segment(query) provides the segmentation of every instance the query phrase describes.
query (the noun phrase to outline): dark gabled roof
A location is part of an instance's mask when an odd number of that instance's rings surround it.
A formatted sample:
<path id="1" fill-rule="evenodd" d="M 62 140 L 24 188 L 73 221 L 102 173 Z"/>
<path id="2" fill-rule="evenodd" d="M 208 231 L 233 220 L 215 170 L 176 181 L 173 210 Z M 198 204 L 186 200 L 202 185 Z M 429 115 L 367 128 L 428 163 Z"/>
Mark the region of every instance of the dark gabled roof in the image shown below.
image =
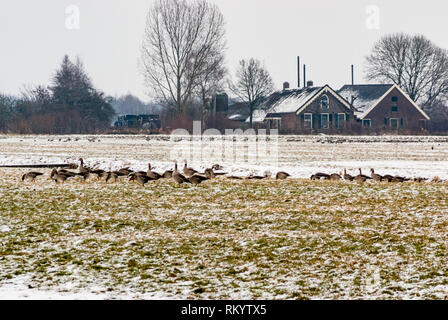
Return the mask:
<path id="1" fill-rule="evenodd" d="M 353 104 L 355 108 L 355 115 L 360 116 L 363 114 L 378 102 L 378 100 L 386 94 L 394 85 L 392 84 L 366 84 L 364 85 L 344 85 L 338 92 L 344 99 L 351 103 L 351 97 L 357 97 Z"/>
<path id="2" fill-rule="evenodd" d="M 253 121 L 258 122 L 264 121 L 266 115 L 277 115 L 287 113 L 295 113 L 324 87 L 306 87 L 308 88 L 296 89 L 288 89 L 275 92 L 261 100 L 253 114 Z M 249 119 L 245 120 L 249 122 Z"/>

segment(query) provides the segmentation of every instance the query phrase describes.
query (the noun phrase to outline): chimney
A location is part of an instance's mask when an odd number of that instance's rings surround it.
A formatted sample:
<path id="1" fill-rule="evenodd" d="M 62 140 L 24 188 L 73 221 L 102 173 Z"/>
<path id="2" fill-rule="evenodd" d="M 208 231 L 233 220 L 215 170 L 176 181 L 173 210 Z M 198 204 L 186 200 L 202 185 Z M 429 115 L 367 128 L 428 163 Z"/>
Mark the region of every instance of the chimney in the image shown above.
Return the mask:
<path id="1" fill-rule="evenodd" d="M 300 77 L 300 58 L 298 55 L 297 59 L 297 63 L 298 75 L 298 88 L 302 87 L 301 86 Z"/>
<path id="2" fill-rule="evenodd" d="M 314 85 L 313 81 L 307 81 L 306 85 L 307 83 L 307 87 L 313 87 Z"/>
<path id="3" fill-rule="evenodd" d="M 303 68 L 303 87 L 306 87 L 306 66 L 304 63 Z"/>
<path id="4" fill-rule="evenodd" d="M 354 85 L 354 65 L 351 65 L 351 71 L 352 85 Z"/>
<path id="5" fill-rule="evenodd" d="M 283 85 L 283 90 L 286 90 L 290 88 L 290 86 L 289 82 L 284 82 Z"/>

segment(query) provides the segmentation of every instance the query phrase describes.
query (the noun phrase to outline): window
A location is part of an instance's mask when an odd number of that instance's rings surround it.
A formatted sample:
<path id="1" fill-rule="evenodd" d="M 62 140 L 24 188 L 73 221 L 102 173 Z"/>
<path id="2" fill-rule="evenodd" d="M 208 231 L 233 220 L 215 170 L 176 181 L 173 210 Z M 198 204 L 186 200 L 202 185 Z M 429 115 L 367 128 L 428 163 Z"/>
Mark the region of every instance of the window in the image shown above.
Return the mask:
<path id="1" fill-rule="evenodd" d="M 321 119 L 321 128 L 324 129 L 328 129 L 329 127 L 329 114 L 322 114 L 320 115 Z"/>
<path id="2" fill-rule="evenodd" d="M 392 112 L 398 112 L 398 106 L 392 106 L 391 109 Z"/>
<path id="3" fill-rule="evenodd" d="M 370 119 L 366 119 L 362 121 L 362 126 L 365 128 L 370 128 L 371 126 L 371 121 Z"/>
<path id="4" fill-rule="evenodd" d="M 387 126 L 388 124 L 388 118 L 384 118 L 384 125 Z"/>
<path id="5" fill-rule="evenodd" d="M 323 95 L 321 99 L 321 107 L 323 110 L 327 110 L 329 106 L 329 101 L 328 96 L 324 95 Z"/>
<path id="6" fill-rule="evenodd" d="M 398 102 L 398 97 L 397 96 L 393 96 L 392 98 L 392 102 Z"/>
<path id="7" fill-rule="evenodd" d="M 391 118 L 390 121 L 390 127 L 393 129 L 398 129 L 399 125 L 398 119 L 394 118 Z"/>
<path id="8" fill-rule="evenodd" d="M 336 119 L 335 127 L 338 128 L 344 128 L 345 126 L 345 120 L 346 116 L 345 113 L 338 113 Z"/>
<path id="9" fill-rule="evenodd" d="M 309 129 L 313 129 L 313 127 L 312 114 L 310 113 L 305 113 L 304 116 L 304 128 Z"/>

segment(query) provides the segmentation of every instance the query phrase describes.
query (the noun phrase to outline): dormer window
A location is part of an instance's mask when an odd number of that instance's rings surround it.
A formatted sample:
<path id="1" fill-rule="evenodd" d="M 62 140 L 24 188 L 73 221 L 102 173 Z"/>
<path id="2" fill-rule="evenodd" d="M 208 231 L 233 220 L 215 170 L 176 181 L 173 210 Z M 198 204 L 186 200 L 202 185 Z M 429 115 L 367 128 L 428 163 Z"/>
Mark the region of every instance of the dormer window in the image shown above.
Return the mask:
<path id="1" fill-rule="evenodd" d="M 398 97 L 397 96 L 393 96 L 392 98 L 392 102 L 398 102 Z"/>
<path id="2" fill-rule="evenodd" d="M 324 95 L 323 95 L 321 99 L 321 107 L 323 110 L 327 110 L 329 106 L 329 101 L 328 96 Z"/>

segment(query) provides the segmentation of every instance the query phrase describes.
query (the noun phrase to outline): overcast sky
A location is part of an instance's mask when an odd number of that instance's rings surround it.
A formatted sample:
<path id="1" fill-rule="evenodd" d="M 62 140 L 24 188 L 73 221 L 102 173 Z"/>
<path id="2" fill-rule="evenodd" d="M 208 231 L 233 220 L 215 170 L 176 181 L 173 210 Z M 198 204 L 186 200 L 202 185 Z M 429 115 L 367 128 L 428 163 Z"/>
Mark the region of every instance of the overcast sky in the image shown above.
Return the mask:
<path id="1" fill-rule="evenodd" d="M 421 33 L 440 46 L 448 49 L 448 18 L 448 2 L 437 0 L 338 0 L 213 0 L 220 8 L 226 19 L 227 41 L 227 64 L 233 75 L 238 61 L 243 58 L 256 57 L 264 62 L 279 89 L 284 81 L 289 81 L 292 87 L 297 87 L 297 55 L 307 64 L 307 79 L 318 85 L 328 84 L 337 89 L 342 85 L 350 82 L 350 65 L 354 64 L 356 69 L 355 82 L 364 84 L 363 73 L 364 57 L 368 54 L 375 41 L 385 34 L 393 32 Z M 142 79 L 137 67 L 146 14 L 152 1 L 148 0 L 0 0 L 0 93 L 18 94 L 25 85 L 49 84 L 51 76 L 60 63 L 64 54 L 81 57 L 89 74 L 97 87 L 110 95 L 118 95 L 130 92 L 148 101 Z M 66 8 L 71 5 L 76 5 L 80 14 L 79 29 L 68 29 Z"/>

